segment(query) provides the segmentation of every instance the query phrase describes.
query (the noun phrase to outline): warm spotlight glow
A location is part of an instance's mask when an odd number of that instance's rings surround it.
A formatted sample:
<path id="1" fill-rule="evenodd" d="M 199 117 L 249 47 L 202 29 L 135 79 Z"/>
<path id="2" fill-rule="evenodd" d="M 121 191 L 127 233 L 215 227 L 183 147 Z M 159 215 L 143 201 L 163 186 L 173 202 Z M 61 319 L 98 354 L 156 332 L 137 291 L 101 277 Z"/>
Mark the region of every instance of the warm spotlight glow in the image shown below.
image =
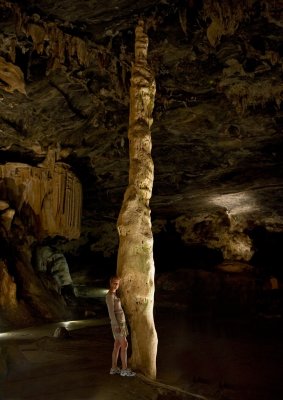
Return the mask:
<path id="1" fill-rule="evenodd" d="M 74 328 L 75 325 L 77 325 L 77 326 L 81 324 L 83 322 L 79 320 L 75 321 L 77 320 L 71 320 L 69 321 L 65 321 L 60 324 L 62 326 L 66 328 Z"/>
<path id="2" fill-rule="evenodd" d="M 75 292 L 77 297 L 97 298 L 101 298 L 105 297 L 109 289 L 107 288 L 102 288 L 90 286 L 82 285 L 76 285 L 75 288 Z"/>
<path id="3" fill-rule="evenodd" d="M 107 293 L 109 289 L 108 288 L 104 289 L 106 288 L 98 288 L 97 290 L 97 294 L 100 296 L 105 296 Z"/>
<path id="4" fill-rule="evenodd" d="M 238 192 L 236 193 L 225 194 L 218 196 L 213 196 L 210 201 L 216 205 L 226 208 L 228 215 L 236 215 L 241 214 L 248 213 L 257 209 L 257 205 L 256 200 L 251 193 L 243 192 Z"/>
<path id="5" fill-rule="evenodd" d="M 8 339 L 13 338 L 13 332 L 7 332 L 3 333 L 0 333 L 0 339 Z"/>

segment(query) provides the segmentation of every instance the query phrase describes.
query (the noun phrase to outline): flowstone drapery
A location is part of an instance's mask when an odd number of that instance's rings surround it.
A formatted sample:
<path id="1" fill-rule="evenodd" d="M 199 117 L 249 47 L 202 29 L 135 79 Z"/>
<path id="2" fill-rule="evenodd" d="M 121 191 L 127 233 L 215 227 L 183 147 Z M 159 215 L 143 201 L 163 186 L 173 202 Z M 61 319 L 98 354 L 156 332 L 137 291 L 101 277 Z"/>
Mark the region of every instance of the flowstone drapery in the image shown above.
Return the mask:
<path id="1" fill-rule="evenodd" d="M 135 56 L 135 62 L 132 67 L 132 71 L 130 95 L 130 111 L 128 135 L 130 164 L 129 169 L 129 183 L 125 193 L 123 202 L 117 223 L 119 236 L 118 273 L 122 280 L 121 286 L 123 302 L 130 323 L 132 344 L 131 366 L 135 369 L 154 379 L 156 375 L 157 336 L 153 316 L 154 294 L 154 279 L 153 240 L 149 203 L 152 193 L 154 174 L 154 168 L 151 156 L 151 137 L 150 128 L 152 124 L 152 114 L 156 89 L 154 77 L 147 63 L 148 38 L 143 29 L 143 23 L 141 20 L 136 29 Z"/>
<path id="2" fill-rule="evenodd" d="M 34 227 L 38 237 L 43 238 L 46 236 L 63 236 L 70 239 L 78 238 L 80 234 L 81 222 L 82 198 L 82 191 L 81 184 L 77 177 L 71 172 L 69 166 L 63 163 L 55 163 L 46 167 L 35 167 L 21 163 L 8 163 L 0 166 L 0 189 L 2 197 L 9 201 L 11 200 L 19 213 L 26 207 L 31 209 L 30 222 Z"/>

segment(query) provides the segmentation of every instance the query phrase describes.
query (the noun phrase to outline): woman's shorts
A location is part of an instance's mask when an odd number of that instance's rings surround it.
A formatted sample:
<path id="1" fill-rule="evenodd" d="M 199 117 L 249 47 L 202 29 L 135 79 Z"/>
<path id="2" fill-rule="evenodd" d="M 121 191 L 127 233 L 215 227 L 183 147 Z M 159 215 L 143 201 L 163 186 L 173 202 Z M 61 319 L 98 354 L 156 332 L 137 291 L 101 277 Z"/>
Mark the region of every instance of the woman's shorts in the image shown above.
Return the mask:
<path id="1" fill-rule="evenodd" d="M 126 323 L 121 323 L 120 325 L 119 323 L 120 332 L 116 332 L 117 326 L 113 326 L 111 325 L 113 336 L 115 340 L 127 337 L 129 333 L 128 330 Z"/>

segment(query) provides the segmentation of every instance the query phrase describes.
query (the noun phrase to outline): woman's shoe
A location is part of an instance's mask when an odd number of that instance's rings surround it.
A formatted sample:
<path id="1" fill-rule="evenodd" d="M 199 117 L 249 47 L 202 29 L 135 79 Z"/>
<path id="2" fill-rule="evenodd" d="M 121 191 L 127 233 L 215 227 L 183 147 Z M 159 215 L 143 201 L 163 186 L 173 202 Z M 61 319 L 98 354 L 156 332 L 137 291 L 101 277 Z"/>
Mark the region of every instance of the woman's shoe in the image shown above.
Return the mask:
<path id="1" fill-rule="evenodd" d="M 136 375 L 136 373 L 129 369 L 122 369 L 120 373 L 121 376 L 124 376 L 131 377 Z"/>
<path id="2" fill-rule="evenodd" d="M 111 368 L 109 374 L 110 372 L 110 375 L 120 374 L 121 371 L 119 367 L 115 367 L 117 368 Z"/>

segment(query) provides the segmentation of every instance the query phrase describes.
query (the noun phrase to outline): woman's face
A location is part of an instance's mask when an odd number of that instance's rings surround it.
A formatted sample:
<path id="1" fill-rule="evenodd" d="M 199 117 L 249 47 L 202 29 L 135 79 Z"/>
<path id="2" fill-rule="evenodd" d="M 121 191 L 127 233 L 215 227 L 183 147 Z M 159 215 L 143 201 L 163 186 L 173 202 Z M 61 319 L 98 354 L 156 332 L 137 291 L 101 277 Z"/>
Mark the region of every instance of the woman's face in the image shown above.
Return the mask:
<path id="1" fill-rule="evenodd" d="M 112 291 L 116 291 L 119 287 L 120 281 L 119 279 L 113 279 L 110 283 L 110 287 Z"/>

